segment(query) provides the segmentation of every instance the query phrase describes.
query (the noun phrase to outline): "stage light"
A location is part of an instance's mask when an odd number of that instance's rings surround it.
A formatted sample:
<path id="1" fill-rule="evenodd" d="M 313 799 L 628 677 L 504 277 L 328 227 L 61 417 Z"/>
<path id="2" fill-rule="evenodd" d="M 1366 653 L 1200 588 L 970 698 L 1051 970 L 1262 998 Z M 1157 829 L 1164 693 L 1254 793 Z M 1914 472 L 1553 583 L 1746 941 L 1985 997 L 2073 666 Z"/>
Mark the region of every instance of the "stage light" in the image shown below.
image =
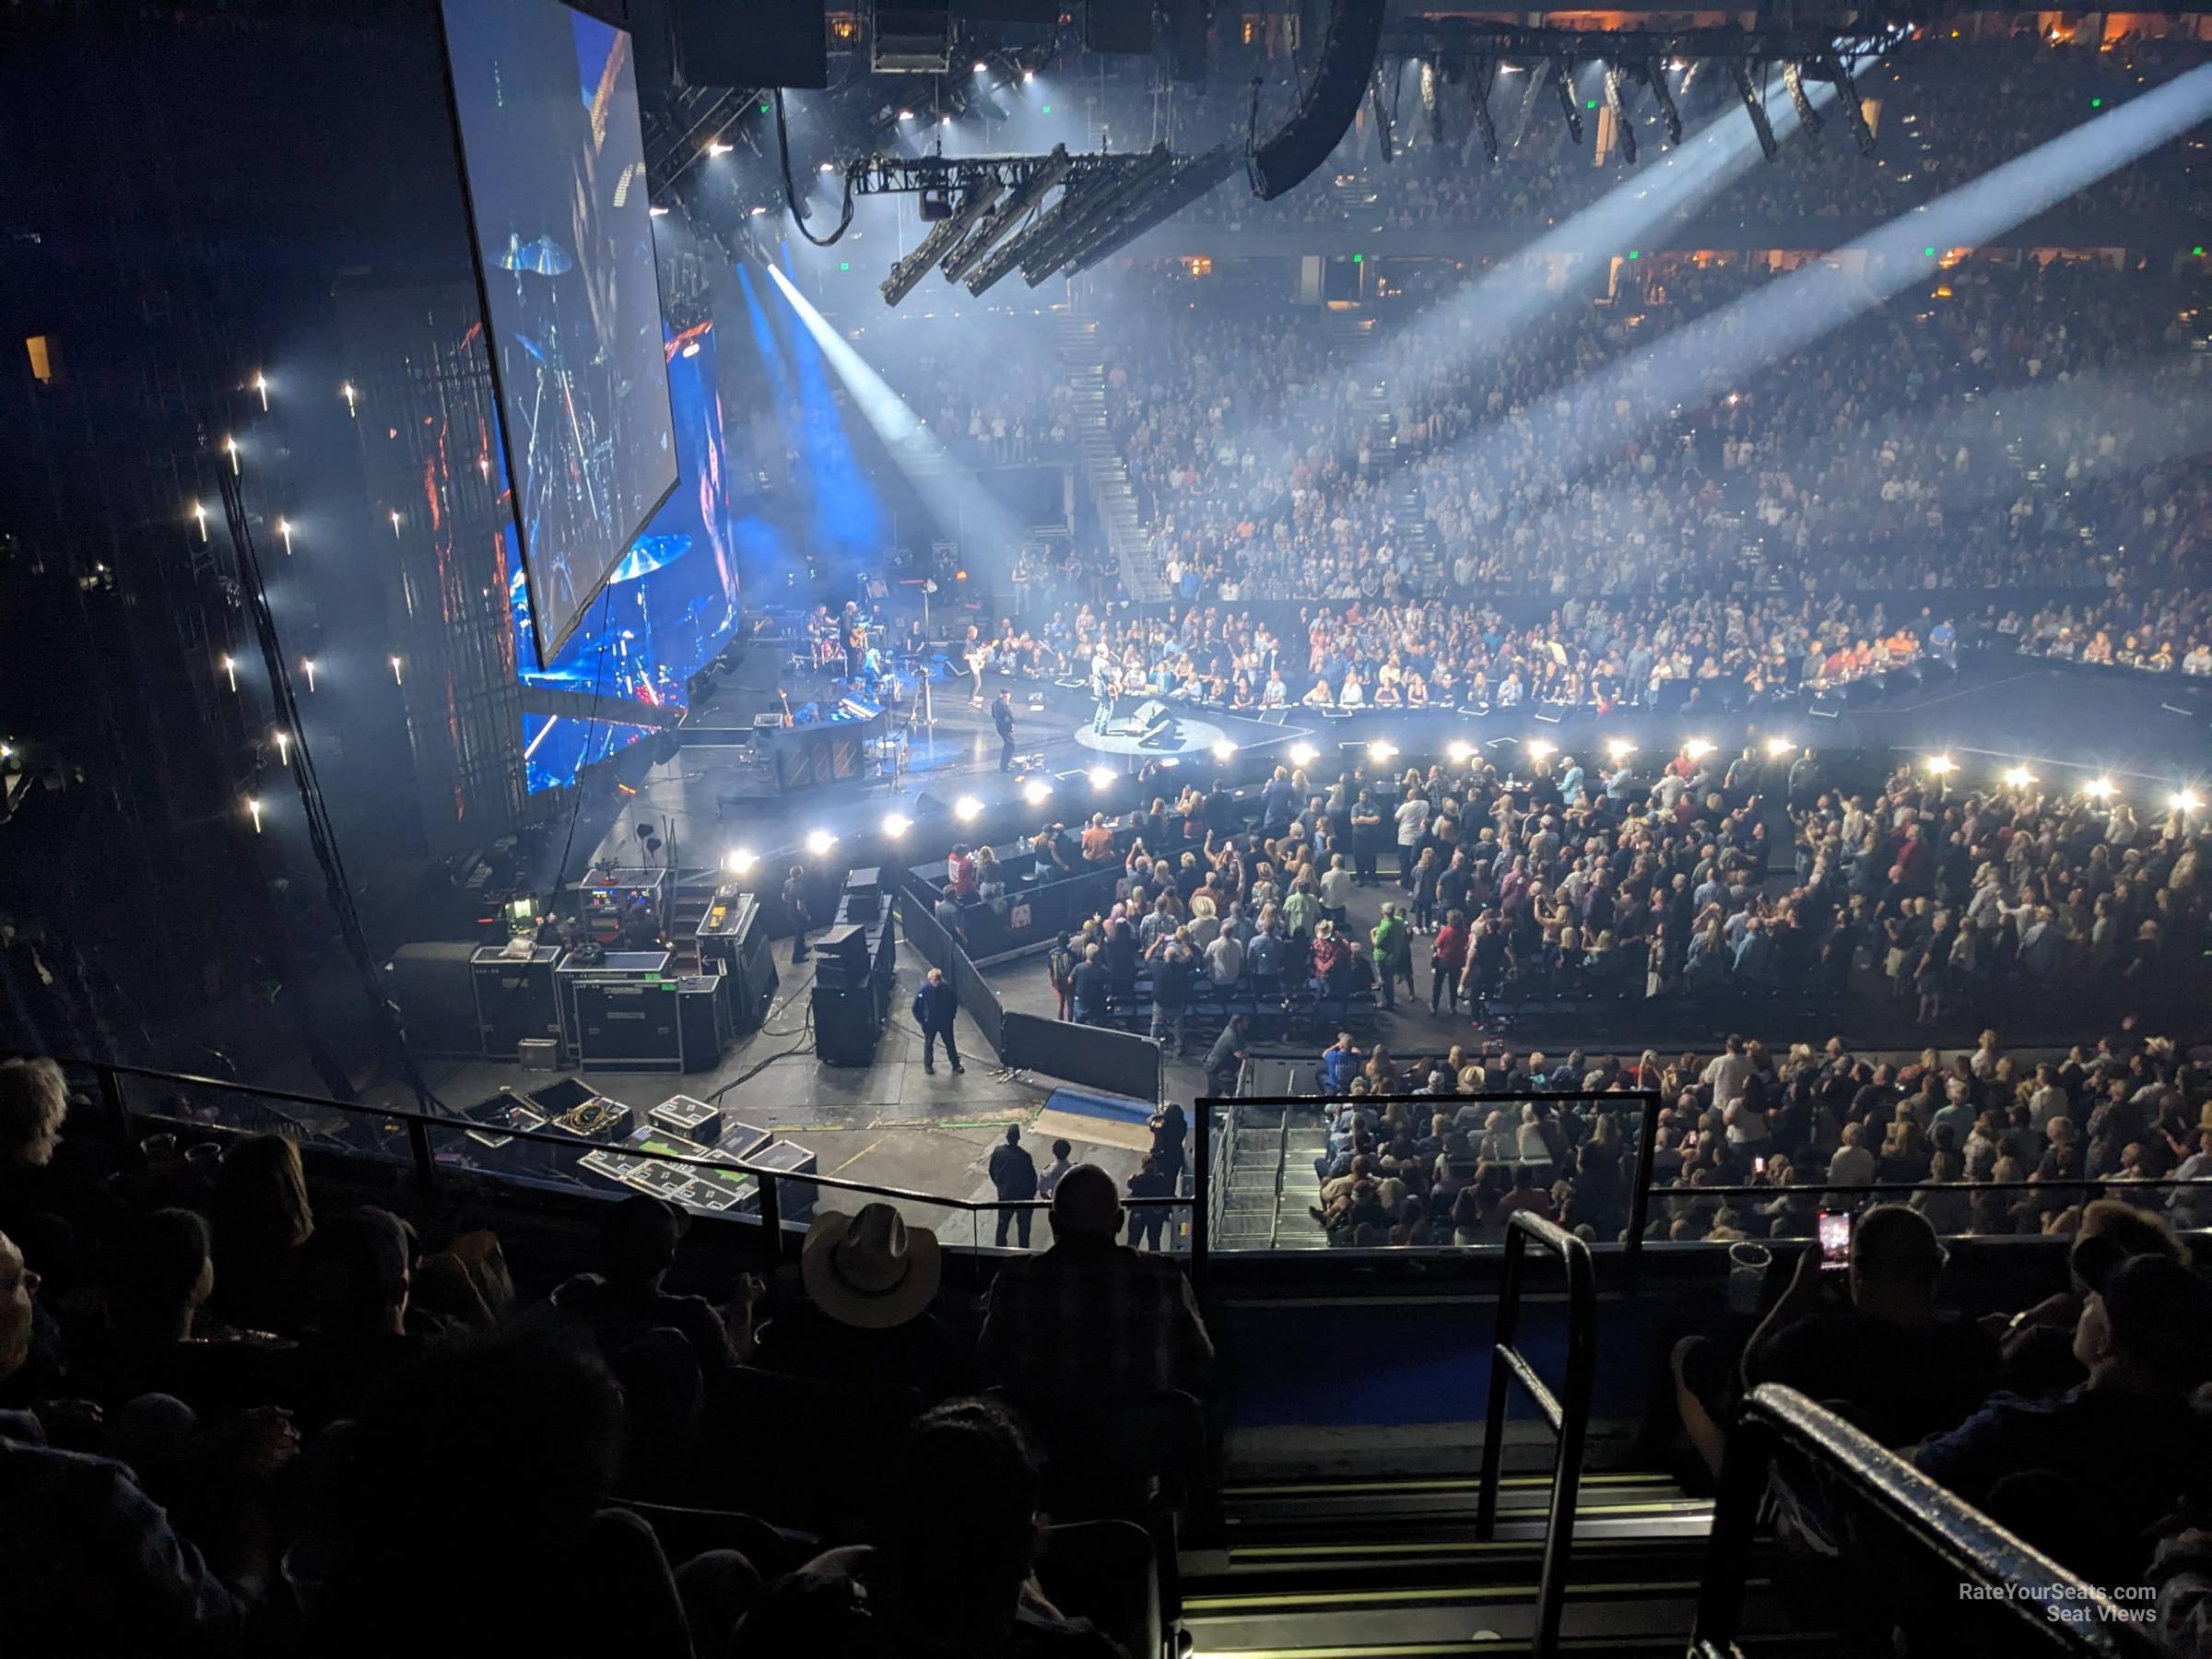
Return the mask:
<path id="1" fill-rule="evenodd" d="M 244 802 L 257 835 L 262 832 L 262 807 L 258 798 L 248 796 Z"/>
<path id="2" fill-rule="evenodd" d="M 655 218 L 667 216 L 670 209 L 664 206 L 655 205 L 649 207 L 649 217 Z"/>
<path id="3" fill-rule="evenodd" d="M 2100 801 L 2109 800 L 2117 793 L 2115 784 L 2108 778 L 2100 776 L 2089 782 L 2085 787 L 2085 793 Z"/>
<path id="4" fill-rule="evenodd" d="M 225 653 L 221 658 L 221 664 L 229 682 L 229 688 L 235 693 L 237 687 L 235 660 L 230 654 Z"/>
<path id="5" fill-rule="evenodd" d="M 1217 761 L 1227 763 L 1237 751 L 1238 746 L 1233 742 L 1224 738 L 1212 745 L 1212 753 Z"/>
<path id="6" fill-rule="evenodd" d="M 2202 802 L 2192 791 L 2183 790 L 2176 792 L 2170 796 L 2170 806 L 2178 812 L 2187 813 L 2198 810 Z"/>
<path id="7" fill-rule="evenodd" d="M 1939 777 L 1947 776 L 1956 769 L 1956 763 L 1947 755 L 1937 755 L 1928 759 L 1925 763 L 1926 769 L 1932 773 Z"/>
<path id="8" fill-rule="evenodd" d="M 239 446 L 234 436 L 226 435 L 222 447 L 229 459 L 233 467 L 234 476 L 238 476 L 241 470 Z"/>
<path id="9" fill-rule="evenodd" d="M 402 669 L 402 659 L 397 655 L 393 655 L 388 659 L 394 677 L 395 685 L 404 685 L 404 678 Z"/>
<path id="10" fill-rule="evenodd" d="M 1310 743 L 1300 742 L 1292 746 L 1288 752 L 1290 759 L 1296 766 L 1302 767 L 1310 765 L 1319 759 L 1319 750 Z"/>
<path id="11" fill-rule="evenodd" d="M 706 154 L 711 158 L 717 158 L 730 153 L 735 147 L 717 139 L 709 142 L 706 147 Z"/>
<path id="12" fill-rule="evenodd" d="M 902 123 L 912 123 L 914 119 L 914 114 L 911 110 L 901 109 L 898 113 L 898 120 Z"/>
<path id="13" fill-rule="evenodd" d="M 1030 806 L 1040 806 L 1053 794 L 1052 784 L 1041 779 L 1032 779 L 1024 784 L 1022 790 L 1023 798 Z"/>
<path id="14" fill-rule="evenodd" d="M 1557 752 L 1556 745 L 1547 740 L 1539 738 L 1529 740 L 1524 746 L 1525 751 L 1532 761 L 1543 761 Z"/>
<path id="15" fill-rule="evenodd" d="M 1770 758 L 1778 759 L 1793 751 L 1797 747 L 1793 741 L 1783 737 L 1776 736 L 1767 739 L 1765 746 L 1765 751 Z"/>
<path id="16" fill-rule="evenodd" d="M 818 171 L 823 174 L 830 174 L 835 172 L 836 167 L 833 161 L 826 160 L 819 164 Z"/>
<path id="17" fill-rule="evenodd" d="M 207 528 L 206 510 L 202 502 L 195 500 L 189 511 L 189 515 L 195 521 L 202 541 L 206 543 L 209 539 Z"/>
<path id="18" fill-rule="evenodd" d="M 750 872 L 758 863 L 758 856 L 751 850 L 739 848 L 726 853 L 723 860 L 723 867 L 726 873 L 741 877 Z"/>
<path id="19" fill-rule="evenodd" d="M 1103 791 L 1111 787 L 1118 775 L 1112 768 L 1101 765 L 1091 768 L 1088 775 L 1093 790 Z"/>
<path id="20" fill-rule="evenodd" d="M 1700 738 L 1694 738 L 1684 744 L 1684 754 L 1694 762 L 1713 752 L 1715 747 L 1711 741 Z"/>
<path id="21" fill-rule="evenodd" d="M 1608 756 L 1617 763 L 1625 761 L 1629 756 L 1635 752 L 1637 746 L 1628 740 L 1616 738 L 1608 741 L 1606 746 Z"/>
<path id="22" fill-rule="evenodd" d="M 818 829 L 807 833 L 804 841 L 805 849 L 810 856 L 818 859 L 827 856 L 838 839 L 829 830 Z"/>
<path id="23" fill-rule="evenodd" d="M 252 382 L 254 390 L 258 393 L 264 411 L 267 412 L 269 406 L 268 400 L 268 384 L 265 375 L 261 372 L 257 371 Z"/>
<path id="24" fill-rule="evenodd" d="M 288 558 L 292 553 L 292 529 L 288 519 L 280 517 L 277 522 L 276 528 L 283 541 L 286 553 Z"/>
<path id="25" fill-rule="evenodd" d="M 1472 746 L 1463 740 L 1454 740 L 1448 744 L 1446 749 L 1447 757 L 1455 764 L 1464 764 L 1471 756 L 1473 752 Z"/>
<path id="26" fill-rule="evenodd" d="M 357 404 L 357 395 L 355 388 L 348 382 L 341 383 L 341 393 L 347 404 L 349 418 L 358 418 Z"/>
<path id="27" fill-rule="evenodd" d="M 1024 84 L 1033 83 L 1035 79 L 1035 70 L 1025 70 L 1022 75 Z"/>
<path id="28" fill-rule="evenodd" d="M 905 814 L 895 811 L 886 815 L 881 823 L 882 833 L 888 839 L 896 840 L 904 836 L 912 826 L 912 819 Z"/>
<path id="29" fill-rule="evenodd" d="M 982 60 L 973 62 L 972 70 L 974 74 L 981 75 L 986 72 L 987 65 Z"/>
<path id="30" fill-rule="evenodd" d="M 2007 769 L 2003 775 L 2006 783 L 2014 788 L 2025 788 L 2038 781 L 2027 766 L 2020 765 Z"/>
<path id="31" fill-rule="evenodd" d="M 288 752 L 290 740 L 288 733 L 278 728 L 273 735 L 279 752 L 281 763 L 288 767 L 289 763 Z"/>
<path id="32" fill-rule="evenodd" d="M 972 822 L 983 810 L 982 803 L 972 796 L 963 795 L 957 800 L 954 806 L 954 814 L 957 819 L 963 823 Z"/>
<path id="33" fill-rule="evenodd" d="M 1378 764 L 1387 763 L 1400 752 L 1395 746 L 1384 740 L 1378 739 L 1368 746 L 1367 752 L 1369 759 Z"/>
<path id="34" fill-rule="evenodd" d="M 312 694 L 315 689 L 316 665 L 312 657 L 302 658 L 302 667 L 309 689 Z"/>
<path id="35" fill-rule="evenodd" d="M 396 540 L 401 535 L 402 515 L 397 510 L 391 510 L 389 515 Z"/>

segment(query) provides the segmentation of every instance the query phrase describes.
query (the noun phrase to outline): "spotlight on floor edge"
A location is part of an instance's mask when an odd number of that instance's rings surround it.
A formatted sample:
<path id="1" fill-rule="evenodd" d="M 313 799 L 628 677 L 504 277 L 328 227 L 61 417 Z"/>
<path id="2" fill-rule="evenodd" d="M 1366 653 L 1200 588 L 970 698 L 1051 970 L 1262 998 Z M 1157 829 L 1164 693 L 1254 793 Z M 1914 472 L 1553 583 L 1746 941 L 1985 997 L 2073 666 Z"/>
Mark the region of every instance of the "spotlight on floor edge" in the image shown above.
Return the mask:
<path id="1" fill-rule="evenodd" d="M 954 815 L 959 822 L 966 823 L 973 821 L 983 810 L 982 802 L 972 796 L 963 795 L 957 800 L 954 806 Z"/>
<path id="2" fill-rule="evenodd" d="M 1118 774 L 1110 767 L 1100 765 L 1090 769 L 1088 777 L 1094 790 L 1104 791 L 1112 785 Z"/>
<path id="3" fill-rule="evenodd" d="M 1212 747 L 1212 752 L 1216 761 L 1227 763 L 1234 755 L 1239 747 L 1235 743 L 1225 738 L 1215 743 Z"/>
<path id="4" fill-rule="evenodd" d="M 1053 794 L 1053 785 L 1040 779 L 1032 779 L 1022 786 L 1023 798 L 1030 806 L 1041 806 Z"/>
<path id="5" fill-rule="evenodd" d="M 886 838 L 895 840 L 901 838 L 912 829 L 913 820 L 904 813 L 895 811 L 886 815 L 881 821 L 881 831 Z"/>
<path id="6" fill-rule="evenodd" d="M 836 842 L 837 837 L 827 830 L 818 830 L 808 832 L 803 843 L 808 854 L 818 859 L 826 856 Z"/>
<path id="7" fill-rule="evenodd" d="M 1319 757 L 1319 750 L 1310 743 L 1300 742 L 1291 747 L 1288 752 L 1289 759 L 1297 766 L 1303 767 L 1312 764 Z"/>
<path id="8" fill-rule="evenodd" d="M 726 853 L 722 863 L 725 873 L 741 877 L 747 875 L 757 865 L 758 855 L 748 849 L 735 849 Z"/>

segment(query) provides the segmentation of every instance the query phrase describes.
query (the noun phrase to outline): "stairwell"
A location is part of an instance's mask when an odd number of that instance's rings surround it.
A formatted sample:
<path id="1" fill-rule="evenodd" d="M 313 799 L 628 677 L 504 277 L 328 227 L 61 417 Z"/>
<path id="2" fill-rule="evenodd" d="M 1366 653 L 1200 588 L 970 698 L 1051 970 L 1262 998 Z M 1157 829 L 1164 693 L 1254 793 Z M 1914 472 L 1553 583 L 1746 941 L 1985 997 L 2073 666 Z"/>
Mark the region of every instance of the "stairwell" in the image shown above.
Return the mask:
<path id="1" fill-rule="evenodd" d="M 1328 1239 L 1309 1212 L 1313 1192 L 1312 1164 L 1323 1149 L 1325 1135 L 1317 1112 L 1294 1109 L 1274 1112 L 1246 1106 L 1241 1114 L 1212 1247 L 1225 1250 L 1325 1249 Z"/>
<path id="2" fill-rule="evenodd" d="M 1072 419 L 1085 477 L 1122 577 L 1124 594 L 1141 604 L 1160 604 L 1171 597 L 1158 548 L 1143 520 L 1128 472 L 1107 420 L 1100 324 L 1096 318 L 1065 313 L 1056 317 L 1058 353 L 1073 396 Z"/>
<path id="3" fill-rule="evenodd" d="M 1411 554 L 1415 573 L 1411 589 L 1424 595 L 1441 594 L 1449 588 L 1449 573 L 1430 535 L 1423 494 L 1411 451 L 1402 448 L 1395 413 L 1398 401 L 1375 350 L 1374 318 L 1354 312 L 1332 313 L 1326 324 L 1343 341 L 1354 364 L 1366 365 L 1352 391 L 1350 404 L 1368 440 L 1370 488 L 1382 492 L 1392 522 L 1390 543 L 1393 551 Z"/>

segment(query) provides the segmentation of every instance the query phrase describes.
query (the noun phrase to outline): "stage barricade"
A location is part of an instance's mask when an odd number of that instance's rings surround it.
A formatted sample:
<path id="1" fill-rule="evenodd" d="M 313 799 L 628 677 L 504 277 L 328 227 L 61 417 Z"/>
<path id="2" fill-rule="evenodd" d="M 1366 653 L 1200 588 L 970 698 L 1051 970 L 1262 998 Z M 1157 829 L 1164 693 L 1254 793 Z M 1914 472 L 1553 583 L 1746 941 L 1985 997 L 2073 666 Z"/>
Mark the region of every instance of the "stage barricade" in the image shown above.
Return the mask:
<path id="1" fill-rule="evenodd" d="M 898 895 L 899 918 L 908 940 L 930 964 L 942 969 L 955 986 L 961 1008 L 969 1014 L 1003 1064 L 1006 1060 L 1003 1007 L 994 991 L 982 976 L 969 957 L 937 923 L 913 888 L 902 887 Z"/>
<path id="2" fill-rule="evenodd" d="M 1007 1011 L 1003 1018 L 1006 1050 L 1001 1055 L 1008 1065 L 1053 1077 L 1079 1087 L 1154 1102 L 1162 1099 L 1162 1053 L 1160 1044 L 1145 1036 L 1072 1021 L 1063 1021 L 1017 1011 Z"/>

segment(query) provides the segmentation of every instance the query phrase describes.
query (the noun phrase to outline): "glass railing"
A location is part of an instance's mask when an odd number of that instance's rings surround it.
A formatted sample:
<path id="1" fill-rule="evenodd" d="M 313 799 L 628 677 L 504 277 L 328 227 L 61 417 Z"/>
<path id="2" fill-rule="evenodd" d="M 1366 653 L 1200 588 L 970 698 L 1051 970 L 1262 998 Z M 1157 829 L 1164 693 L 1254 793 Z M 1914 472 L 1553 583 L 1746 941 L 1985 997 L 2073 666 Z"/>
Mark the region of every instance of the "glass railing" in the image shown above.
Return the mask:
<path id="1" fill-rule="evenodd" d="M 65 1062 L 65 1069 L 93 1078 L 93 1109 L 104 1111 L 120 1143 L 135 1148 L 152 1180 L 188 1197 L 194 1185 L 210 1183 L 226 1141 L 238 1135 L 275 1132 L 294 1137 L 306 1156 L 337 1156 L 384 1167 L 394 1183 L 428 1194 L 455 1182 L 484 1180 L 517 1188 L 613 1199 L 635 1193 L 652 1194 L 698 1215 L 758 1225 L 770 1232 L 772 1252 L 787 1253 L 818 1215 L 887 1201 L 912 1225 L 926 1226 L 947 1245 L 973 1249 L 1041 1249 L 1052 1243 L 1046 1202 L 955 1197 L 822 1174 L 811 1151 L 770 1131 L 748 1135 L 742 1147 L 717 1146 L 721 1119 L 710 1104 L 681 1097 L 643 1111 L 562 1077 L 529 1092 L 507 1090 L 441 1114 L 358 1103 L 144 1068 Z M 1164 1251 L 1188 1247 L 1194 1196 L 1125 1199 L 1129 1241 Z"/>

